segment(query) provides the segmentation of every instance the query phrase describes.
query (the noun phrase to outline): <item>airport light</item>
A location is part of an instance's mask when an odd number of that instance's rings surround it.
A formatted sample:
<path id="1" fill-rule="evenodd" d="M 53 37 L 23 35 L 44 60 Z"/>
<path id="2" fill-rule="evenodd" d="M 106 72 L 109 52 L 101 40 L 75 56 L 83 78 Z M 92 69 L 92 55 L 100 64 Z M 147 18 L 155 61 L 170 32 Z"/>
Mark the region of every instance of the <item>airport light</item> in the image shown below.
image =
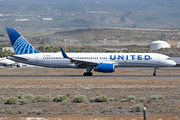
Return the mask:
<path id="1" fill-rule="evenodd" d="M 146 107 L 143 107 L 143 116 L 144 120 L 146 120 Z"/>

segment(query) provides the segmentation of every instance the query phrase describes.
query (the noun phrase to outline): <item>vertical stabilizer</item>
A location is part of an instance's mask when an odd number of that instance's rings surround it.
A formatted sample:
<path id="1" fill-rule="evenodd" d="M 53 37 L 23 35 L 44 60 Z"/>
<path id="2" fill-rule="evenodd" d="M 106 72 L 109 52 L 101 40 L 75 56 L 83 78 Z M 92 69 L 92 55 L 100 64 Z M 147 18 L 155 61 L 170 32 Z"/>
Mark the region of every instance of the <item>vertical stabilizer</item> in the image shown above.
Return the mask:
<path id="1" fill-rule="evenodd" d="M 11 27 L 6 27 L 6 30 L 8 34 L 10 40 L 16 55 L 23 54 L 27 54 L 40 53 L 24 38 L 15 28 Z"/>

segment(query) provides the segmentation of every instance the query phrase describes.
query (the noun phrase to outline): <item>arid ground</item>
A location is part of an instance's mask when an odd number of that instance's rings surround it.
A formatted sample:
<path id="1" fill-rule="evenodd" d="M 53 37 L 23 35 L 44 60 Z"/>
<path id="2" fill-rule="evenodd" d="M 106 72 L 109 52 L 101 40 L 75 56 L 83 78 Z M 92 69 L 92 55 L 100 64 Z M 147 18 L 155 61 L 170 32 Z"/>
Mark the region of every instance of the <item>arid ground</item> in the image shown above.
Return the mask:
<path id="1" fill-rule="evenodd" d="M 134 105 L 138 105 L 147 108 L 147 120 L 180 120 L 180 79 L 171 77 L 166 78 L 150 77 L 145 77 L 135 78 L 131 77 L 127 78 L 109 77 L 101 77 L 103 78 L 95 77 L 81 77 L 73 77 L 51 78 L 47 77 L 39 78 L 17 78 L 13 77 L 7 78 L 0 78 L 0 120 L 11 120 L 9 119 L 18 120 L 62 120 L 95 120 L 143 120 L 142 112 L 134 112 L 132 109 Z M 81 75 L 85 70 L 63 69 L 53 69 L 19 68 L 15 69 L 9 68 L 0 69 L 0 75 L 63 75 L 67 76 L 72 75 Z M 106 74 L 94 72 L 94 75 L 101 75 L 105 76 L 112 75 L 152 75 L 153 70 L 149 70 L 129 69 L 120 69 L 115 72 L 110 74 Z M 21 98 L 26 95 L 41 96 L 49 96 L 49 99 L 42 102 L 37 101 L 35 102 L 33 101 L 25 103 Z M 180 70 L 158 70 L 157 75 L 166 75 L 171 76 L 176 75 L 180 75 Z M 91 98 L 101 95 L 105 95 L 110 99 L 106 102 L 91 102 Z M 82 103 L 76 103 L 72 101 L 77 94 L 86 95 L 86 101 Z M 52 100 L 58 95 L 66 95 L 69 99 L 65 102 L 56 102 Z M 8 97 L 17 97 L 19 101 L 15 104 L 7 104 Z M 129 98 L 133 96 L 132 100 Z M 140 100 L 143 98 L 143 101 Z"/>

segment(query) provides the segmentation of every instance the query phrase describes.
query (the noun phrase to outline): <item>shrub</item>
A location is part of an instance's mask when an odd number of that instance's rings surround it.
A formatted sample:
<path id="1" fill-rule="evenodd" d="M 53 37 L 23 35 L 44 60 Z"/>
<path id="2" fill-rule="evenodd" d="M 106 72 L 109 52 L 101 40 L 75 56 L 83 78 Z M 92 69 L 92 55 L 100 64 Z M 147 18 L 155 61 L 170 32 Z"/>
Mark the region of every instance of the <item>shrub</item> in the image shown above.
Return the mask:
<path id="1" fill-rule="evenodd" d="M 16 97 L 10 97 L 8 98 L 6 103 L 9 104 L 17 104 L 19 101 L 20 100 Z"/>
<path id="2" fill-rule="evenodd" d="M 41 95 L 36 95 L 33 100 L 33 102 L 49 102 L 50 100 L 50 95 L 43 95 L 45 96 Z"/>
<path id="3" fill-rule="evenodd" d="M 132 100 L 136 100 L 136 97 L 131 95 L 129 96 L 128 97 L 129 101 Z"/>
<path id="4" fill-rule="evenodd" d="M 99 95 L 101 96 L 97 96 L 96 95 L 95 102 L 107 102 L 108 101 L 108 97 L 104 95 Z"/>
<path id="5" fill-rule="evenodd" d="M 30 114 L 34 114 L 39 115 L 43 113 L 42 110 L 28 110 L 29 115 Z"/>
<path id="6" fill-rule="evenodd" d="M 18 94 L 22 95 L 25 93 L 21 92 Z"/>
<path id="7" fill-rule="evenodd" d="M 121 105 L 117 108 L 119 109 L 123 109 L 124 107 L 125 106 Z"/>
<path id="8" fill-rule="evenodd" d="M 51 98 L 51 96 L 49 95 L 44 95 L 44 99 L 45 98 L 43 102 L 50 102 Z"/>
<path id="9" fill-rule="evenodd" d="M 158 100 L 159 96 L 160 95 L 151 95 L 151 100 Z"/>
<path id="10" fill-rule="evenodd" d="M 163 99 L 165 98 L 161 95 L 151 95 L 151 100 L 154 100 Z"/>
<path id="11" fill-rule="evenodd" d="M 114 108 L 112 107 L 108 107 L 109 112 L 112 112 Z"/>
<path id="12" fill-rule="evenodd" d="M 43 113 L 42 110 L 37 110 L 36 113 L 36 115 L 39 115 Z"/>
<path id="13" fill-rule="evenodd" d="M 62 102 L 66 100 L 67 102 L 68 98 L 66 95 L 60 95 L 56 96 L 53 100 L 55 102 Z"/>
<path id="14" fill-rule="evenodd" d="M 159 95 L 158 99 L 163 99 L 165 98 L 161 95 Z"/>
<path id="15" fill-rule="evenodd" d="M 33 101 L 34 97 L 33 95 L 29 94 L 30 95 L 25 95 L 21 97 L 22 100 L 25 99 L 29 101 Z"/>
<path id="16" fill-rule="evenodd" d="M 27 110 L 28 114 L 31 114 L 33 112 L 31 110 Z"/>
<path id="17" fill-rule="evenodd" d="M 64 112 L 68 112 L 68 109 L 65 109 Z"/>
<path id="18" fill-rule="evenodd" d="M 67 102 L 67 100 L 63 100 L 65 101 L 62 101 L 62 103 L 64 106 Z"/>
<path id="19" fill-rule="evenodd" d="M 141 102 L 143 102 L 147 99 L 144 97 L 140 97 L 139 100 Z"/>
<path id="20" fill-rule="evenodd" d="M 33 100 L 33 102 L 42 102 L 42 96 L 40 95 L 36 95 Z"/>
<path id="21" fill-rule="evenodd" d="M 118 101 L 118 99 L 116 98 L 113 100 Z"/>
<path id="22" fill-rule="evenodd" d="M 135 106 L 131 107 L 132 112 L 142 112 L 143 108 L 141 105 L 133 105 Z"/>
<path id="23" fill-rule="evenodd" d="M 90 102 L 95 102 L 95 99 L 97 98 L 93 97 L 91 99 L 90 97 Z"/>
<path id="24" fill-rule="evenodd" d="M 10 110 L 9 109 L 5 109 L 5 111 L 7 114 Z"/>
<path id="25" fill-rule="evenodd" d="M 2 101 L 7 101 L 7 98 L 3 98 Z"/>
<path id="26" fill-rule="evenodd" d="M 122 99 L 121 102 L 127 102 L 127 99 Z"/>
<path id="27" fill-rule="evenodd" d="M 81 95 L 79 94 L 75 96 L 73 100 L 73 102 L 78 103 L 82 103 L 86 101 L 86 96 L 85 95 Z"/>
<path id="28" fill-rule="evenodd" d="M 133 100 L 130 100 L 131 103 L 135 103 L 137 101 Z"/>
<path id="29" fill-rule="evenodd" d="M 109 101 L 113 101 L 115 99 L 113 98 L 109 98 Z"/>
<path id="30" fill-rule="evenodd" d="M 26 104 L 30 102 L 31 101 L 25 98 L 23 98 L 22 100 L 21 98 L 21 103 L 24 104 Z"/>
<path id="31" fill-rule="evenodd" d="M 3 100 L 4 96 L 0 96 L 0 100 Z"/>

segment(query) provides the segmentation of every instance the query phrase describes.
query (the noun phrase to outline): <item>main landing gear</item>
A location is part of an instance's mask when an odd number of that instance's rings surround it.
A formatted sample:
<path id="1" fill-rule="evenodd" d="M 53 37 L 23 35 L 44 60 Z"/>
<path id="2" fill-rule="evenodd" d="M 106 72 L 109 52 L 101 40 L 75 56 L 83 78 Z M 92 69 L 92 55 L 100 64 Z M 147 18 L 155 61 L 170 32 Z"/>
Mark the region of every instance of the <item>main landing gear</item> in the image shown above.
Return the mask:
<path id="1" fill-rule="evenodd" d="M 94 68 L 90 66 L 87 66 L 86 68 L 86 72 L 82 75 L 85 76 L 92 76 L 94 74 L 90 71 Z"/>
<path id="2" fill-rule="evenodd" d="M 87 72 L 83 73 L 83 76 L 92 76 L 94 74 L 91 72 Z"/>
<path id="3" fill-rule="evenodd" d="M 156 69 L 160 69 L 155 67 L 154 66 L 154 71 L 153 76 L 156 76 L 157 71 L 156 70 Z"/>

